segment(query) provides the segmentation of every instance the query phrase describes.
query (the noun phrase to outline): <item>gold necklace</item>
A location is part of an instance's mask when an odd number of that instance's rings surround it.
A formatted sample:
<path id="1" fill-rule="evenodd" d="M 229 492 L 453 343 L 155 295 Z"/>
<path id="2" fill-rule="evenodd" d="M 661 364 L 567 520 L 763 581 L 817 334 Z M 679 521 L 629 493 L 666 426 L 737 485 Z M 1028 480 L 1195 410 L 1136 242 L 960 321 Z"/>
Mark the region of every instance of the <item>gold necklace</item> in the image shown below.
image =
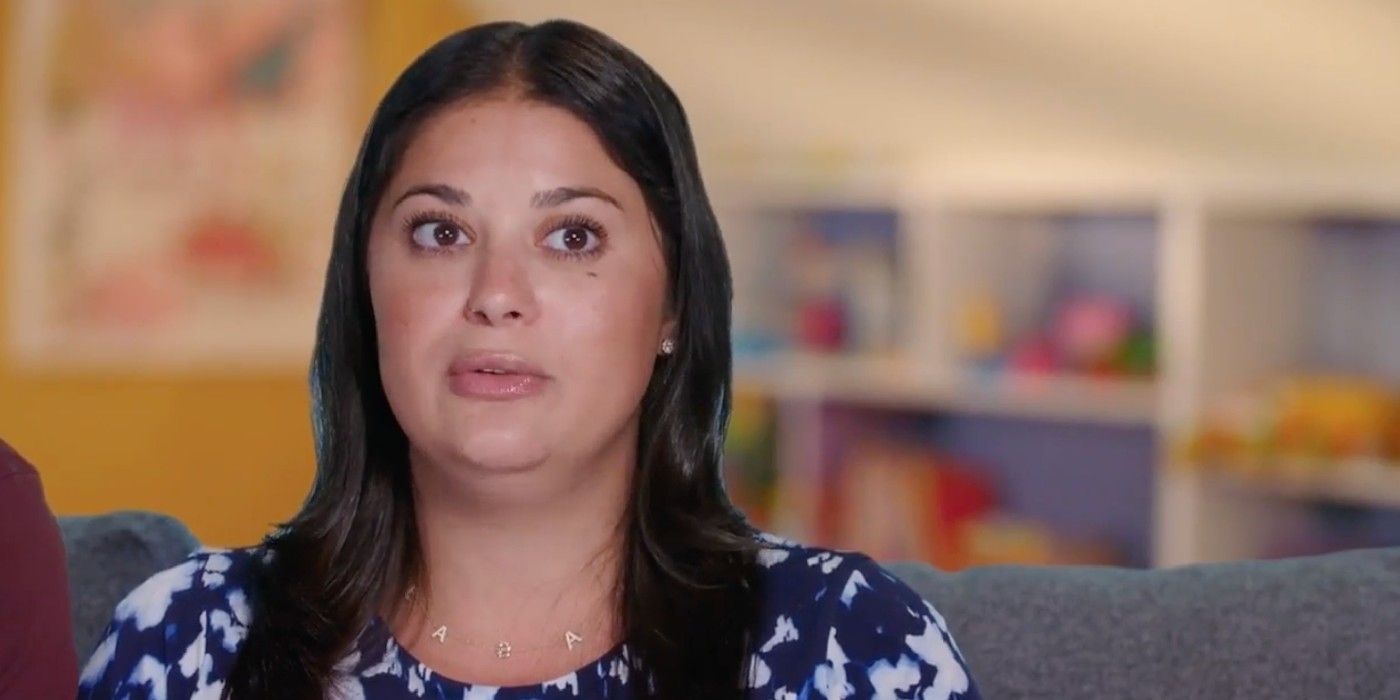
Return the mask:
<path id="1" fill-rule="evenodd" d="M 479 648 L 484 647 L 492 649 L 496 658 L 503 660 L 511 658 L 513 654 L 535 652 L 553 647 L 557 648 L 558 642 L 522 648 L 517 647 L 507 640 L 502 640 L 492 643 L 480 643 L 465 637 L 461 638 L 453 637 L 452 642 Z M 585 640 L 582 636 L 571 629 L 566 629 L 562 637 L 562 642 L 570 653 Z M 441 644 L 447 644 L 449 636 L 448 627 L 440 624 L 429 636 Z M 416 586 L 410 585 L 404 595 L 404 600 L 411 605 L 415 602 L 416 594 Z M 423 608 L 426 619 L 427 608 L 425 603 Z"/>

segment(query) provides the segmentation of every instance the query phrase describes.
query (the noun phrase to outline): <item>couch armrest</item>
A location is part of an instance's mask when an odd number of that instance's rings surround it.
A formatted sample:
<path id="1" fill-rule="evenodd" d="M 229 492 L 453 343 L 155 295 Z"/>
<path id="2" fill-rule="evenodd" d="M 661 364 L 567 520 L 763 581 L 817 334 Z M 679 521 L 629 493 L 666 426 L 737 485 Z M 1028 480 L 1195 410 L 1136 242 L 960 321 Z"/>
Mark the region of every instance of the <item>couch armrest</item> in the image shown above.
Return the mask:
<path id="1" fill-rule="evenodd" d="M 199 547 L 199 543 L 184 524 L 172 517 L 155 513 L 135 511 L 120 511 L 96 516 L 65 516 L 58 519 L 66 549 L 75 641 L 80 662 L 86 659 L 99 640 L 99 636 L 109 621 L 116 603 L 148 577 L 179 562 Z"/>

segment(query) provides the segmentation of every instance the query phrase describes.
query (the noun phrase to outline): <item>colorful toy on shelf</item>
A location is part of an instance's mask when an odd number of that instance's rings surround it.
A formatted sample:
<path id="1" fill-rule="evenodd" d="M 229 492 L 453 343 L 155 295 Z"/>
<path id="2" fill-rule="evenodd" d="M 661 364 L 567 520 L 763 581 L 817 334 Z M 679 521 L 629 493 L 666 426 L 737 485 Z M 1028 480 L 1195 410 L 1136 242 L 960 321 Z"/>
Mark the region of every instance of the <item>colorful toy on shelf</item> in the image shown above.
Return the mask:
<path id="1" fill-rule="evenodd" d="M 967 562 L 965 524 L 989 511 L 996 501 L 992 484 L 972 467 L 928 448 L 870 439 L 851 445 L 834 484 L 837 496 L 831 540 L 834 546 L 860 550 L 882 560 L 915 559 L 931 562 L 943 569 L 965 568 Z"/>
<path id="2" fill-rule="evenodd" d="M 1281 453 L 1328 459 L 1377 458 L 1389 457 L 1388 437 L 1400 416 L 1400 399 L 1390 390 L 1371 380 L 1352 377 L 1303 377 L 1286 381 L 1277 394 L 1277 419 L 1274 436 L 1275 450 Z"/>
<path id="3" fill-rule="evenodd" d="M 1148 376 L 1153 373 L 1156 363 L 1156 343 L 1153 335 L 1149 332 L 1142 330 L 1137 330 L 1131 334 L 1123 345 L 1117 357 L 1117 367 L 1121 373 L 1132 376 Z"/>
<path id="4" fill-rule="evenodd" d="M 1015 346 L 1011 354 L 1008 365 L 1013 372 L 1029 375 L 1046 375 L 1058 372 L 1061 366 L 1054 343 L 1047 337 L 1043 335 L 1033 335 Z"/>
<path id="5" fill-rule="evenodd" d="M 898 321 L 896 317 L 898 304 L 897 277 L 892 238 L 882 235 L 876 225 L 874 230 L 863 230 L 861 234 L 841 247 L 841 287 L 846 316 L 847 343 L 849 347 L 865 352 L 881 352 L 893 348 Z"/>
<path id="6" fill-rule="evenodd" d="M 793 322 L 789 332 L 796 345 L 809 350 L 839 350 L 846 342 L 845 312 L 840 297 L 837 252 L 819 230 L 803 227 L 789 232 L 791 258 L 787 270 L 787 289 Z"/>
<path id="7" fill-rule="evenodd" d="M 893 211 L 831 208 L 790 210 L 781 217 L 789 228 L 782 234 L 786 242 L 773 253 L 784 257 L 770 261 L 776 290 L 790 322 L 785 330 L 799 348 L 818 351 L 883 352 L 893 347 L 896 327 L 897 287 L 897 266 L 895 262 L 895 233 L 898 217 Z"/>
<path id="8" fill-rule="evenodd" d="M 1400 430 L 1400 393 L 1370 378 L 1338 376 L 1301 376 L 1282 380 L 1263 391 L 1238 393 L 1220 398 L 1206 410 L 1195 431 L 1177 448 L 1180 461 L 1190 464 L 1250 470 L 1303 466 L 1324 467 L 1358 459 L 1389 461 L 1400 460 L 1400 448 L 1394 437 Z"/>
<path id="9" fill-rule="evenodd" d="M 1004 337 L 1002 312 L 993 296 L 974 295 L 959 309 L 957 339 L 964 357 L 979 366 L 1004 365 L 1005 369 L 1016 374 L 1037 376 L 1066 373 L 1104 377 L 1149 376 L 1154 372 L 1156 350 L 1154 336 L 1143 320 L 1138 319 L 1128 303 L 1106 295 L 1083 295 L 1071 297 L 1056 307 L 1047 325 L 1023 334 L 1008 346 Z M 1005 346 L 1004 362 L 996 363 L 987 360 L 987 355 L 998 353 Z"/>
<path id="10" fill-rule="evenodd" d="M 804 349 L 824 351 L 836 351 L 845 347 L 847 334 L 846 312 L 844 307 L 838 299 L 830 298 L 811 298 L 803 301 L 796 310 L 796 328 L 794 333 L 798 345 Z"/>
<path id="11" fill-rule="evenodd" d="M 1005 332 L 1004 311 L 1002 305 L 994 295 L 984 291 L 969 295 L 957 310 L 957 332 L 956 336 L 960 351 L 965 358 L 974 362 L 983 362 L 993 358 L 1003 351 L 1005 344 Z"/>
<path id="12" fill-rule="evenodd" d="M 1130 336 L 1133 325 L 1132 313 L 1126 304 L 1106 296 L 1083 296 L 1070 299 L 1060 307 L 1053 322 L 1051 333 L 1060 357 L 1069 370 L 1099 374 L 1111 374 Z"/>
<path id="13" fill-rule="evenodd" d="M 1242 470 L 1253 468 L 1261 462 L 1272 424 L 1272 410 L 1268 401 L 1258 391 L 1242 391 L 1220 396 L 1206 409 L 1197 430 L 1178 450 L 1178 461 L 1190 464 L 1208 464 Z"/>
<path id="14" fill-rule="evenodd" d="M 934 480 L 936 507 L 930 509 L 928 526 L 933 535 L 933 551 L 929 561 L 947 570 L 964 569 L 972 564 L 969 548 L 968 526 L 992 511 L 997 502 L 994 486 L 990 480 L 976 467 L 945 455 L 936 470 Z"/>
<path id="15" fill-rule="evenodd" d="M 1015 517 L 999 510 L 997 489 L 986 467 L 963 460 L 895 431 L 877 434 L 861 429 L 846 439 L 837 438 L 832 461 L 812 469 L 809 464 L 779 476 L 773 532 L 825 546 L 862 551 L 881 561 L 923 560 L 949 572 L 983 564 L 1121 564 L 1122 554 L 1102 543 L 1058 533 L 1042 522 Z M 861 426 L 859 417 L 845 428 Z"/>
<path id="16" fill-rule="evenodd" d="M 1122 557 L 1110 547 L 1103 544 L 1060 535 L 1044 524 L 1037 521 L 1000 514 L 993 514 L 970 521 L 966 527 L 966 566 L 1015 565 L 1118 565 L 1122 563 Z"/>

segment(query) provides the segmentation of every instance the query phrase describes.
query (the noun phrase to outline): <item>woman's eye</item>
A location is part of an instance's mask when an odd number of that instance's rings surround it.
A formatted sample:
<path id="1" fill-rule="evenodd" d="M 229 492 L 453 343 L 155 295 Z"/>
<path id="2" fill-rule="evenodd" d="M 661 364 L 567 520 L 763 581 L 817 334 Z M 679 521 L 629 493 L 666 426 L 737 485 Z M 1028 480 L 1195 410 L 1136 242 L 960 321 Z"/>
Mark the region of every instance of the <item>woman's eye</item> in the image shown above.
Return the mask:
<path id="1" fill-rule="evenodd" d="M 596 233 L 586 227 L 575 225 L 570 225 L 556 229 L 545 238 L 546 243 L 550 248 L 567 253 L 588 253 L 595 249 L 600 243 L 600 238 Z"/>
<path id="2" fill-rule="evenodd" d="M 430 221 L 415 226 L 412 231 L 412 241 L 420 247 L 431 249 L 444 248 L 467 243 L 467 237 L 464 231 L 458 226 L 452 223 L 444 221 Z"/>

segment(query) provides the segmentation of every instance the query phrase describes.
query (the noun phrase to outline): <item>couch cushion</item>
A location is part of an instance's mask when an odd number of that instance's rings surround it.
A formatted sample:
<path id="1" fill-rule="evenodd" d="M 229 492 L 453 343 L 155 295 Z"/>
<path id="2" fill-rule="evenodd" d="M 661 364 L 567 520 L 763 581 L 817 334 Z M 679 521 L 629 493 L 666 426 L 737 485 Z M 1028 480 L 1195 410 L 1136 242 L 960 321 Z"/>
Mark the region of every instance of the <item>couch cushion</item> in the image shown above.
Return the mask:
<path id="1" fill-rule="evenodd" d="M 58 518 L 65 545 L 72 607 L 75 642 L 81 664 L 98 643 L 100 634 L 110 620 L 114 607 L 124 596 L 148 577 L 179 562 L 200 545 L 184 524 L 171 517 L 147 512 L 124 511 L 95 516 L 67 516 Z"/>
<path id="2" fill-rule="evenodd" d="M 990 698 L 1281 698 L 1285 697 L 1400 698 L 1400 549 L 1392 548 L 1275 561 L 1214 564 L 1150 571 L 1095 567 L 990 567 L 953 574 L 938 572 L 923 564 L 901 563 L 888 567 L 931 601 L 944 614 L 984 694 Z"/>

